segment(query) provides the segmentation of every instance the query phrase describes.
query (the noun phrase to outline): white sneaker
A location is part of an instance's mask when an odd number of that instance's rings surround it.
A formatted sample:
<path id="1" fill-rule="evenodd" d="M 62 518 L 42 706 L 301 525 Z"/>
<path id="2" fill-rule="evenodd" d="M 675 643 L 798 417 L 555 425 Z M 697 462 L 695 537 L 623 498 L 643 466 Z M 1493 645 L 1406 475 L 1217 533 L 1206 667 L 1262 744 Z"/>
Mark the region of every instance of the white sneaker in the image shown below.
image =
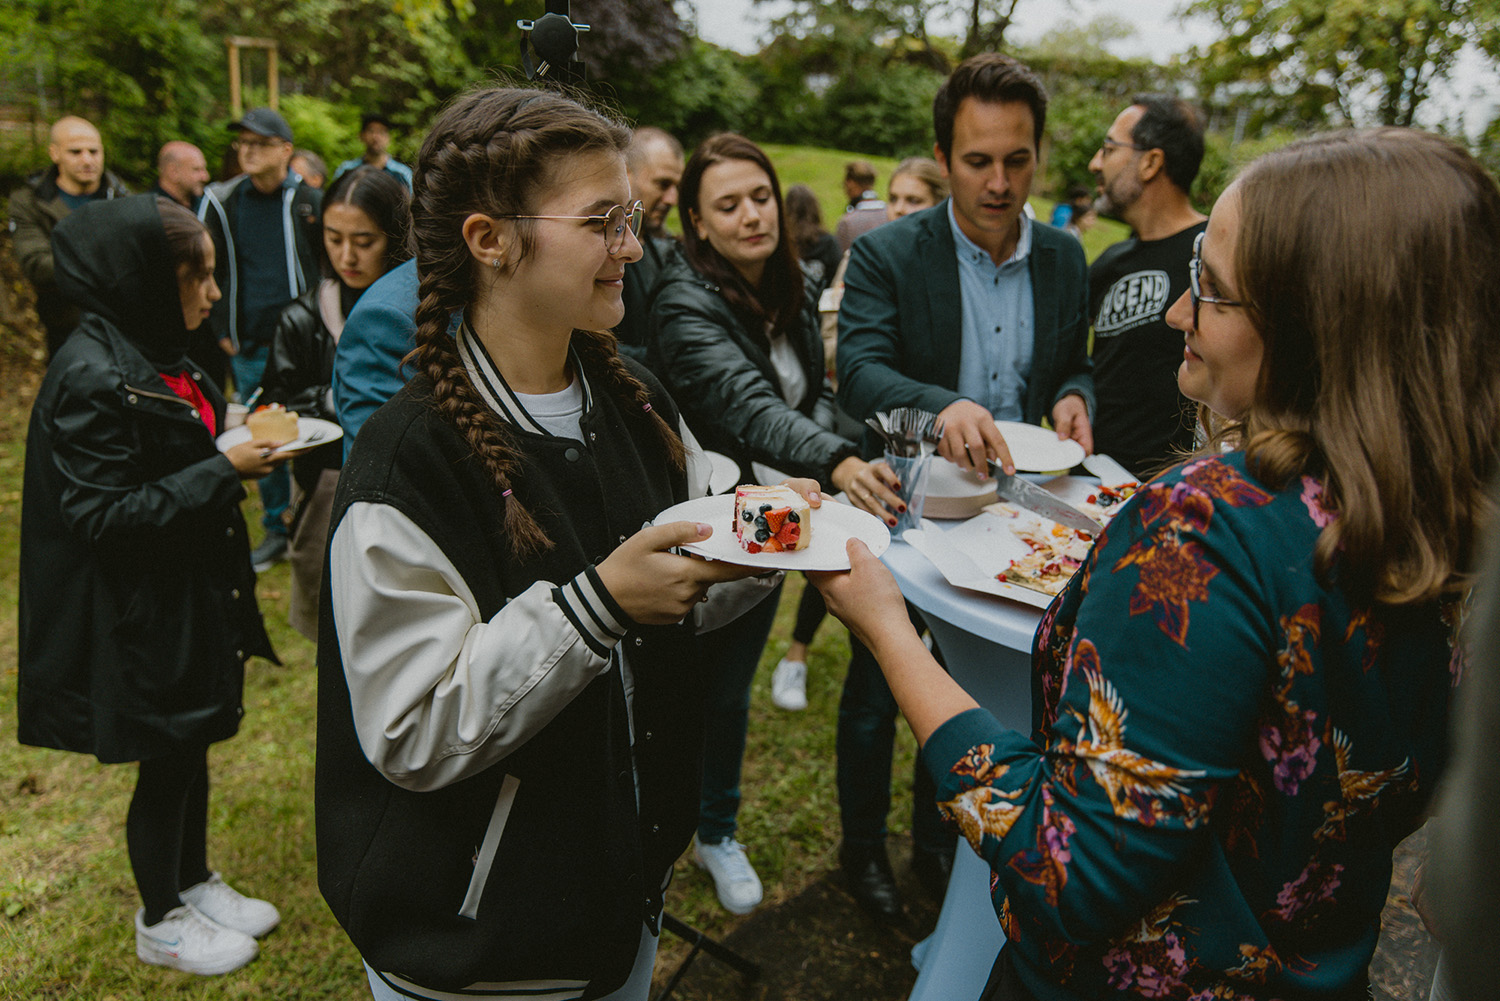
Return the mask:
<path id="1" fill-rule="evenodd" d="M 695 840 L 694 855 L 697 864 L 708 872 L 713 879 L 720 902 L 732 914 L 740 915 L 748 913 L 761 903 L 763 896 L 762 883 L 748 860 L 744 846 L 731 837 L 715 844 L 706 844 Z"/>
<path id="2" fill-rule="evenodd" d="M 269 902 L 244 896 L 224 882 L 219 873 L 213 873 L 208 880 L 182 891 L 180 895 L 181 899 L 218 924 L 256 938 L 264 936 L 278 924 L 280 916 L 276 908 Z"/>
<path id="3" fill-rule="evenodd" d="M 774 670 L 772 680 L 772 702 L 779 708 L 789 711 L 800 711 L 807 709 L 806 682 L 807 667 L 805 662 L 789 660 L 782 658 Z"/>
<path id="4" fill-rule="evenodd" d="M 200 975 L 218 975 L 242 968 L 258 955 L 258 945 L 251 936 L 216 923 L 188 904 L 183 904 L 167 913 L 162 921 L 150 926 L 144 925 L 144 909 L 138 909 L 135 919 L 137 956 L 144 962 Z"/>

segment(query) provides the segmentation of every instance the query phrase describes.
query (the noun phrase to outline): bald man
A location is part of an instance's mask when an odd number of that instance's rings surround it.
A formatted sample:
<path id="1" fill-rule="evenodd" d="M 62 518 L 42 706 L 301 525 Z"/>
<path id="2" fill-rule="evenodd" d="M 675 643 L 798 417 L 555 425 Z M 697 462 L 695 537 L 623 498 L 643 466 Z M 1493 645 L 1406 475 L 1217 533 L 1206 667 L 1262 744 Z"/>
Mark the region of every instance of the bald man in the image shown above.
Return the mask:
<path id="1" fill-rule="evenodd" d="M 632 198 L 642 201 L 644 218 L 640 240 L 644 256 L 626 267 L 624 291 L 625 316 L 615 329 L 621 352 L 643 363 L 647 361 L 648 312 L 651 292 L 668 255 L 674 252 L 676 241 L 665 228 L 665 221 L 678 200 L 678 185 L 684 170 L 684 153 L 681 142 L 661 128 L 646 126 L 636 130 L 626 154 L 627 172 Z"/>
<path id="2" fill-rule="evenodd" d="M 49 359 L 78 322 L 80 312 L 60 295 L 53 281 L 53 261 L 50 236 L 55 224 L 73 210 L 93 200 L 115 198 L 129 193 L 119 178 L 105 169 L 101 135 L 86 119 L 70 116 L 58 120 L 50 130 L 48 153 L 54 166 L 27 179 L 27 183 L 10 196 L 10 226 L 15 254 L 25 275 L 36 291 L 37 311 L 45 329 Z"/>
<path id="3" fill-rule="evenodd" d="M 180 140 L 172 140 L 163 145 L 157 157 L 158 180 L 153 190 L 158 194 L 172 199 L 196 212 L 210 177 L 203 152 L 193 144 Z"/>

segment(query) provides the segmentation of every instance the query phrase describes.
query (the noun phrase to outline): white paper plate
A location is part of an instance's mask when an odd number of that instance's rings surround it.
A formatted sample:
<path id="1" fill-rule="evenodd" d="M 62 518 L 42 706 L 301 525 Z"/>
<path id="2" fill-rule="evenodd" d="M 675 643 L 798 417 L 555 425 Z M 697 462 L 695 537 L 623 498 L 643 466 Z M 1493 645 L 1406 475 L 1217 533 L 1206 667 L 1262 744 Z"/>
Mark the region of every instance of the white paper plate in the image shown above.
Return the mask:
<path id="1" fill-rule="evenodd" d="M 316 418 L 298 417 L 299 438 L 284 444 L 276 451 L 280 453 L 295 453 L 318 447 L 337 440 L 343 436 L 343 429 L 336 423 Z M 248 426 L 241 425 L 219 435 L 215 441 L 220 451 L 226 451 L 234 446 L 253 440 Z M 317 440 L 310 442 L 307 439 L 317 434 Z"/>
<path id="2" fill-rule="evenodd" d="M 845 544 L 849 538 L 860 538 L 878 558 L 890 545 L 890 534 L 883 522 L 868 513 L 825 497 L 822 506 L 812 513 L 812 540 L 806 549 L 795 552 L 748 554 L 734 540 L 734 494 L 723 494 L 687 501 L 664 510 L 652 520 L 656 524 L 687 520 L 706 523 L 713 527 L 715 533 L 706 540 L 681 547 L 687 551 L 715 560 L 770 570 L 833 571 L 850 569 Z"/>
<path id="3" fill-rule="evenodd" d="M 997 425 L 1006 442 L 1017 470 L 1028 472 L 1046 472 L 1066 470 L 1082 462 L 1085 456 L 1082 446 L 1071 439 L 1058 439 L 1054 431 L 1041 427 L 1018 422 L 998 421 Z"/>
<path id="4" fill-rule="evenodd" d="M 729 457 L 715 451 L 705 450 L 701 453 L 711 464 L 709 483 L 709 489 L 714 494 L 720 494 L 732 490 L 738 485 L 739 465 Z"/>

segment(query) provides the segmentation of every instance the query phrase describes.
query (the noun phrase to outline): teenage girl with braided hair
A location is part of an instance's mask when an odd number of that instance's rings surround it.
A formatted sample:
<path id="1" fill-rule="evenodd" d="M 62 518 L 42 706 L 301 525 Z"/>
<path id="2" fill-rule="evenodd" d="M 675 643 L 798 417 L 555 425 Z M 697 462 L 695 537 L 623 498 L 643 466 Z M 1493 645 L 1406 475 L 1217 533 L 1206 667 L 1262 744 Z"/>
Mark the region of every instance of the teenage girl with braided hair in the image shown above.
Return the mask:
<path id="1" fill-rule="evenodd" d="M 645 369 L 618 356 L 607 330 L 621 320 L 623 268 L 641 255 L 624 163 L 629 131 L 564 97 L 537 91 L 488 88 L 460 98 L 440 116 L 422 148 L 414 175 L 413 227 L 420 285 L 413 380 L 365 424 L 344 467 L 334 505 L 319 647 L 320 692 L 316 803 L 320 889 L 364 959 L 374 997 L 647 997 L 665 882 L 695 828 L 702 733 L 702 676 L 694 633 L 725 621 L 773 589 L 745 569 L 675 554 L 672 548 L 710 535 L 709 525 L 681 522 L 642 528 L 659 510 L 707 491 L 707 475 L 670 399 Z"/>

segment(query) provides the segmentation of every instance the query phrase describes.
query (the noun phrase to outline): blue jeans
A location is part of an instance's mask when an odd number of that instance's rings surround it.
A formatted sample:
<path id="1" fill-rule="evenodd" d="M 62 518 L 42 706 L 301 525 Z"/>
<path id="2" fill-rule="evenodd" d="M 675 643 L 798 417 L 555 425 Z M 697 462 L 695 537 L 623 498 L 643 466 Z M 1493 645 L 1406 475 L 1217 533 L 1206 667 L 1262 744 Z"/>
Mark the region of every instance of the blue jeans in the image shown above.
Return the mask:
<path id="1" fill-rule="evenodd" d="M 705 741 L 698 832 L 699 842 L 716 843 L 735 836 L 740 798 L 739 786 L 747 733 L 751 684 L 778 608 L 781 586 L 736 620 L 703 636 L 701 646 L 705 670 L 710 672 L 707 694 Z"/>
<path id="2" fill-rule="evenodd" d="M 884 846 L 891 800 L 891 781 L 896 718 L 900 710 L 871 651 L 851 634 L 851 659 L 840 702 L 836 742 L 836 772 L 843 837 L 847 844 L 864 849 Z M 919 753 L 914 766 L 912 833 L 915 848 L 922 852 L 951 854 L 955 849 L 956 835 L 944 825 L 936 806 L 936 785 Z M 920 626 L 912 607 L 907 611 Z M 933 654 L 942 660 L 936 647 Z"/>
<path id="3" fill-rule="evenodd" d="M 288 464 L 284 463 L 256 483 L 263 509 L 262 524 L 267 533 L 288 534 L 288 529 L 283 519 L 290 502 L 290 477 Z M 241 402 L 248 400 L 260 386 L 270 351 L 270 344 L 242 342 L 239 353 L 230 357 L 231 370 L 236 394 Z"/>

